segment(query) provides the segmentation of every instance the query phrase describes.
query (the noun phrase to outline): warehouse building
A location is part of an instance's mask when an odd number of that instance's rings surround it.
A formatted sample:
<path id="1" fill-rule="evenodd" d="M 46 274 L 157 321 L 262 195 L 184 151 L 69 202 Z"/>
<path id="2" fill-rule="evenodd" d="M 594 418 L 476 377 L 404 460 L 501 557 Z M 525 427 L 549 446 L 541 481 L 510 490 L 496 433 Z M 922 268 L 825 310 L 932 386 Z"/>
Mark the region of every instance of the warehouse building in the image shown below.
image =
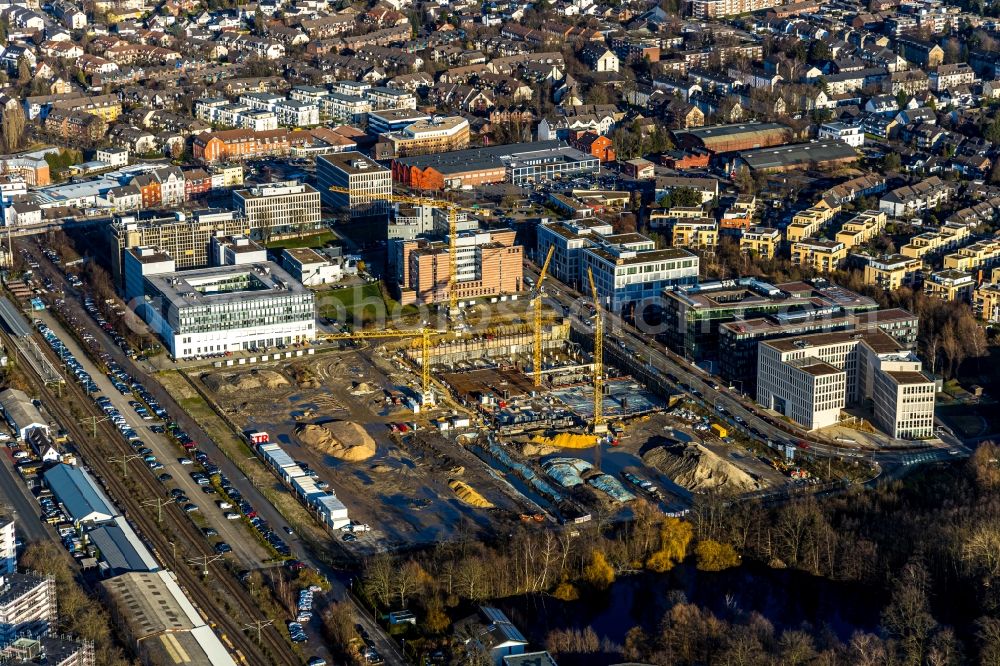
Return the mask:
<path id="1" fill-rule="evenodd" d="M 913 353 L 905 350 L 890 336 L 880 330 L 865 332 L 848 331 L 816 334 L 761 342 L 758 349 L 757 403 L 787 417 L 806 429 L 812 430 L 839 423 L 843 409 L 850 404 L 872 409 L 876 427 L 895 438 L 916 439 L 932 436 L 934 425 L 934 382 L 922 374 L 921 363 Z"/>
<path id="2" fill-rule="evenodd" d="M 4 418 L 20 441 L 25 441 L 30 430 L 39 429 L 47 435 L 49 431 L 49 426 L 40 413 L 38 409 L 25 392 L 18 389 L 7 389 L 0 393 L 0 407 L 3 411 Z"/>
<path id="3" fill-rule="evenodd" d="M 109 521 L 118 516 L 118 512 L 111 501 L 86 470 L 66 464 L 58 464 L 43 472 L 44 483 L 51 491 L 73 524 L 78 526 L 83 524 Z"/>
<path id="4" fill-rule="evenodd" d="M 234 661 L 220 640 L 183 593 L 170 571 L 126 573 L 102 582 L 101 586 L 108 601 L 117 627 L 123 632 L 126 641 L 139 656 L 142 664 L 210 664 L 214 666 L 236 666 Z"/>
<path id="5" fill-rule="evenodd" d="M 101 569 L 109 577 L 131 572 L 158 572 L 160 568 L 154 557 L 123 516 L 117 516 L 112 521 L 89 530 L 87 534 L 94 546 L 98 549 Z"/>
<path id="6" fill-rule="evenodd" d="M 136 311 L 162 339 L 170 354 L 179 359 L 217 353 L 262 349 L 315 339 L 315 306 L 313 294 L 274 262 L 206 268 L 174 273 L 170 257 L 150 248 L 137 248 L 126 253 L 126 292 L 129 299 L 138 303 Z"/>
<path id="7" fill-rule="evenodd" d="M 393 180 L 408 187 L 433 190 L 469 188 L 478 185 L 505 182 L 524 184 L 580 174 L 600 173 L 600 160 L 559 140 L 533 142 L 493 146 L 443 153 L 394 159 L 392 163 Z"/>
<path id="8" fill-rule="evenodd" d="M 858 154 L 854 148 L 839 140 L 826 140 L 745 151 L 740 153 L 734 162 L 734 169 L 745 167 L 756 172 L 782 172 L 796 169 L 815 168 L 825 168 L 858 160 Z"/>
<path id="9" fill-rule="evenodd" d="M 716 125 L 690 129 L 675 133 L 678 146 L 689 151 L 708 151 L 711 155 L 785 145 L 795 138 L 791 127 L 778 123 L 770 123 L 752 122 L 745 123 Z"/>

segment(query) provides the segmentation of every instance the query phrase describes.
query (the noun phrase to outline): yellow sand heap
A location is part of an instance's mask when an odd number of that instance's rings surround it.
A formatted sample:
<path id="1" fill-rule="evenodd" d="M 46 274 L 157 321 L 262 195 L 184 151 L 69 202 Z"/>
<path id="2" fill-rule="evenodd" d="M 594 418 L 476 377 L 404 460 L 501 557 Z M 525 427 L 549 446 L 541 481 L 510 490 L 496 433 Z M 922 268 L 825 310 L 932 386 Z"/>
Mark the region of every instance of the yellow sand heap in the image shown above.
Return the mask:
<path id="1" fill-rule="evenodd" d="M 448 482 L 449 486 L 462 502 L 474 507 L 487 509 L 494 508 L 494 505 L 466 483 L 457 479 L 453 479 Z"/>
<path id="2" fill-rule="evenodd" d="M 592 435 L 564 432 L 552 437 L 535 436 L 531 440 L 532 443 L 539 445 L 561 448 L 581 449 L 593 447 L 596 443 L 596 436 Z"/>

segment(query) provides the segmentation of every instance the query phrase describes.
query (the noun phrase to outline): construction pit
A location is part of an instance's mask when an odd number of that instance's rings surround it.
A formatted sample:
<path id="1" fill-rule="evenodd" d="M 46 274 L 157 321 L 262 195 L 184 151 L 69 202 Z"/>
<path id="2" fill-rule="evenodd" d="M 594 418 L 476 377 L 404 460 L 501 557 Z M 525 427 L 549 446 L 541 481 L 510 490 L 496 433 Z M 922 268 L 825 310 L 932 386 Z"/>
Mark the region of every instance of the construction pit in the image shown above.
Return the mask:
<path id="1" fill-rule="evenodd" d="M 637 498 L 654 504 L 667 513 L 684 512 L 697 492 L 741 493 L 760 489 L 763 476 L 716 452 L 711 442 L 682 455 L 669 442 L 702 446 L 700 438 L 667 411 L 673 399 L 607 367 L 602 409 L 610 428 L 601 438 L 588 433 L 594 409 L 591 355 L 571 340 L 567 324 L 552 322 L 543 334 L 542 382 L 537 386 L 532 371 L 533 334 L 524 327 L 512 326 L 483 335 L 436 335 L 429 350 L 436 405 L 420 405 L 422 348 L 419 339 L 340 341 L 319 347 L 316 354 L 287 364 L 263 364 L 254 369 L 213 369 L 189 375 L 239 428 L 267 432 L 291 457 L 316 472 L 346 506 L 351 520 L 372 527 L 343 546 L 358 555 L 436 543 L 470 531 L 496 532 L 513 521 L 570 523 L 592 519 L 628 517 Z"/>

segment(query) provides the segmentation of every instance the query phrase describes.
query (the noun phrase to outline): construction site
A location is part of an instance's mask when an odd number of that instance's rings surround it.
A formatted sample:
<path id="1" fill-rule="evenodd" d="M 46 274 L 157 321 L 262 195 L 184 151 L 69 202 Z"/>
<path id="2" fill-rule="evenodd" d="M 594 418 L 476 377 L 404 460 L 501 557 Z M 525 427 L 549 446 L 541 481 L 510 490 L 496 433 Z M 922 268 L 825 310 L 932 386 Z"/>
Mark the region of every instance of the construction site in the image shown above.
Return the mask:
<path id="1" fill-rule="evenodd" d="M 530 297 L 487 317 L 470 305 L 449 318 L 449 329 L 369 329 L 318 334 L 314 353 L 277 364 L 217 367 L 188 375 L 244 431 L 264 432 L 348 508 L 352 525 L 363 525 L 343 545 L 358 555 L 439 542 L 469 530 L 494 531 L 511 522 L 568 524 L 598 518 L 628 518 L 637 499 L 652 503 L 666 513 L 683 513 L 697 492 L 736 494 L 758 491 L 783 479 L 752 455 L 731 458 L 719 436 L 702 437 L 679 409 L 679 397 L 660 387 L 651 387 L 603 362 L 601 309 L 595 308 L 585 345 L 569 320 L 543 304 L 545 266 Z"/>

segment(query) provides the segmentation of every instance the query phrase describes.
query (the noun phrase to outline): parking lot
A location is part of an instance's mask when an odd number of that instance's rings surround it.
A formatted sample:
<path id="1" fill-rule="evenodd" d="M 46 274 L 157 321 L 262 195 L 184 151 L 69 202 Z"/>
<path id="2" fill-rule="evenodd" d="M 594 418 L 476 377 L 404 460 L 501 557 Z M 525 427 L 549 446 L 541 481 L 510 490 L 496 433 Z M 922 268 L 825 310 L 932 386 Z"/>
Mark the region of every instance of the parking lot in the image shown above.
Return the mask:
<path id="1" fill-rule="evenodd" d="M 153 413 L 152 408 L 140 401 L 135 391 L 144 391 L 140 385 L 132 382 L 108 357 L 109 373 L 105 374 L 49 312 L 39 312 L 35 317 L 60 339 L 79 366 L 79 370 L 89 377 L 88 388 L 95 397 L 101 409 L 131 444 L 135 454 L 124 462 L 129 474 L 142 473 L 137 466 L 146 465 L 164 483 L 164 498 L 177 506 L 164 506 L 162 510 L 180 510 L 198 514 L 196 520 L 208 534 L 213 543 L 226 543 L 234 556 L 247 568 L 258 568 L 271 554 L 237 522 L 225 518 L 225 510 L 218 505 L 222 500 L 204 472 L 204 463 L 196 465 L 194 447 L 187 455 L 168 435 L 164 422 Z M 185 544 L 177 544 L 177 557 L 183 557 Z M 204 480 L 201 484 L 192 474 L 203 476 Z"/>

